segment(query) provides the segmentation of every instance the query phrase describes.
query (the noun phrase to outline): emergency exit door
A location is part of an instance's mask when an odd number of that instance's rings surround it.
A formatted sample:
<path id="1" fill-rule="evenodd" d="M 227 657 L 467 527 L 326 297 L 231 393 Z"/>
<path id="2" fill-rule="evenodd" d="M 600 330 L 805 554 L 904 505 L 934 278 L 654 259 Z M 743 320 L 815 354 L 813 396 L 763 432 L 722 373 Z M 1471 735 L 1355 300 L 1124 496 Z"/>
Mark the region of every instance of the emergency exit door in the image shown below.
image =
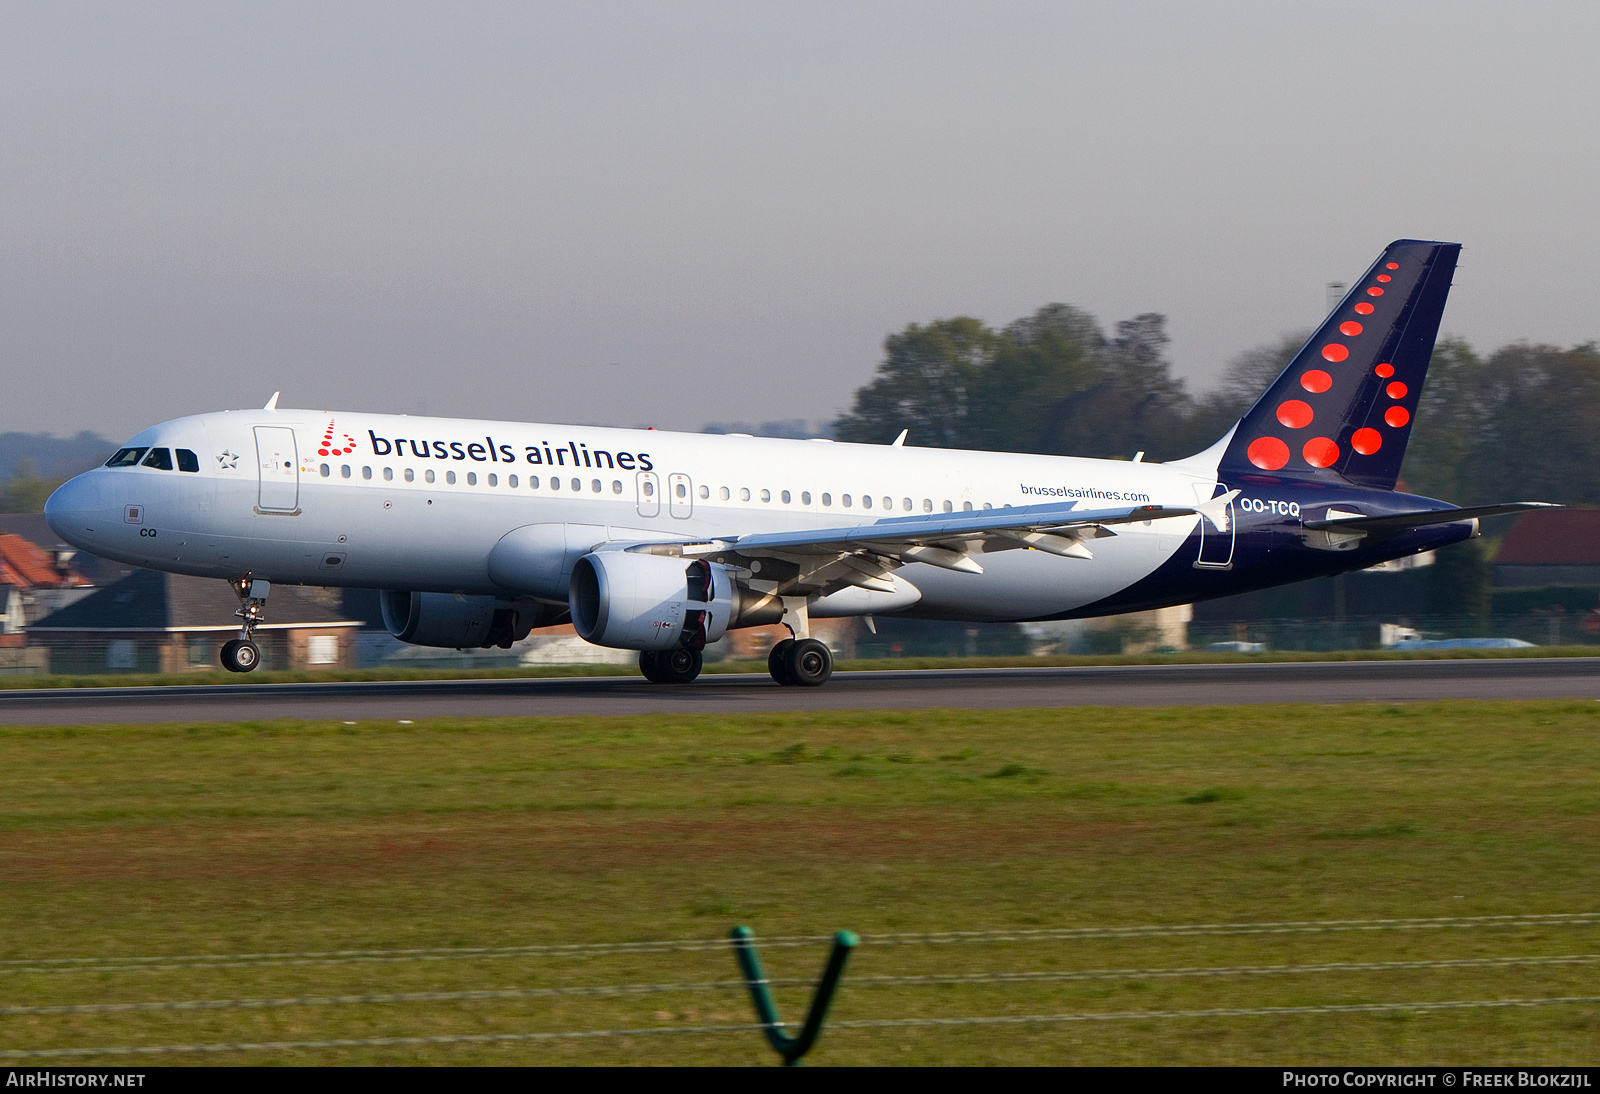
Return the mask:
<path id="1" fill-rule="evenodd" d="M 261 512 L 292 515 L 298 513 L 298 458 L 294 432 L 291 428 L 258 426 L 254 429 L 258 458 L 259 488 L 257 510 Z"/>

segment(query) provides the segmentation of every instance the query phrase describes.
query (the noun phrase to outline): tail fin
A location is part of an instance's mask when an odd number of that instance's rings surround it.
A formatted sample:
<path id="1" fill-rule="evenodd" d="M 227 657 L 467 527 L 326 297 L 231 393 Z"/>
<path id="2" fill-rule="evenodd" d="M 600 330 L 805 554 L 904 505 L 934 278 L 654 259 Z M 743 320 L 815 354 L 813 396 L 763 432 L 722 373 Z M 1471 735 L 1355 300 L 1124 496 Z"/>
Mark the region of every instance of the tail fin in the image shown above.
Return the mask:
<path id="1" fill-rule="evenodd" d="M 1389 245 L 1236 428 L 1218 469 L 1221 474 L 1341 480 L 1373 488 L 1394 489 L 1461 245 L 1401 239 Z"/>

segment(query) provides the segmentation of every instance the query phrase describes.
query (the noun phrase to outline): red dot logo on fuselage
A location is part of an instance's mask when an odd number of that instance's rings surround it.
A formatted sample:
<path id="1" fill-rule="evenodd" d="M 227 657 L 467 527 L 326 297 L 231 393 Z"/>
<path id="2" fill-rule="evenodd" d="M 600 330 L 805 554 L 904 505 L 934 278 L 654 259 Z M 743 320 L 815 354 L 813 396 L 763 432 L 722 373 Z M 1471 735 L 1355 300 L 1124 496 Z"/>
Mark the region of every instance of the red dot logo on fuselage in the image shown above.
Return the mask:
<path id="1" fill-rule="evenodd" d="M 342 443 L 336 444 L 334 440 L 335 434 L 335 423 L 331 418 L 321 440 L 318 452 L 319 456 L 342 455 L 347 455 L 355 452 L 357 441 L 347 433 L 340 433 L 343 439 Z"/>

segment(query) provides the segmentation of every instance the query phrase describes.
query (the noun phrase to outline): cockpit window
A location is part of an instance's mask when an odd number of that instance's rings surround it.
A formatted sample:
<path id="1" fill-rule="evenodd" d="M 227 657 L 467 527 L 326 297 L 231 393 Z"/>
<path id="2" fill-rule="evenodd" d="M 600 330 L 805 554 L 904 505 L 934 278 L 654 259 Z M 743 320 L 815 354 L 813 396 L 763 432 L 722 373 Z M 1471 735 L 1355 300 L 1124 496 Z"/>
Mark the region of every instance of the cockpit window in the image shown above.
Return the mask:
<path id="1" fill-rule="evenodd" d="M 150 450 L 148 456 L 142 461 L 142 466 L 162 470 L 174 470 L 170 449 L 159 447 Z"/>
<path id="2" fill-rule="evenodd" d="M 198 456 L 193 451 L 184 449 L 176 449 L 176 454 L 178 469 L 185 472 L 198 472 L 199 468 Z"/>
<path id="3" fill-rule="evenodd" d="M 124 448 L 115 453 L 104 466 L 109 467 L 123 467 L 136 466 L 147 450 L 147 448 Z"/>

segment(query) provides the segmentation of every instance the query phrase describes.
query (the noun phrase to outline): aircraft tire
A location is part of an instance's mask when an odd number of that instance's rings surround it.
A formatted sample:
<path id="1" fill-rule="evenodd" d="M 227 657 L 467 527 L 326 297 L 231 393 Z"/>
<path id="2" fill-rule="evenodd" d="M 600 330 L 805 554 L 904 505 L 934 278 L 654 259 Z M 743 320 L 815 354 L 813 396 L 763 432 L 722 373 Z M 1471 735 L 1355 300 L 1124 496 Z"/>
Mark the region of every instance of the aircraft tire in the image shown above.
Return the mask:
<path id="1" fill-rule="evenodd" d="M 673 684 L 684 684 L 692 682 L 700 675 L 703 665 L 703 656 L 700 651 L 683 649 L 682 647 L 658 652 L 656 658 L 657 682 Z"/>
<path id="2" fill-rule="evenodd" d="M 795 642 L 785 658 L 787 672 L 791 681 L 798 686 L 814 687 L 821 686 L 830 678 L 833 670 L 833 659 L 827 646 L 816 639 L 803 639 Z"/>
<path id="3" fill-rule="evenodd" d="M 664 683 L 668 682 L 660 673 L 658 651 L 647 650 L 640 652 L 639 661 L 640 670 L 646 679 L 654 683 Z"/>
<path id="4" fill-rule="evenodd" d="M 259 647 L 252 641 L 234 639 L 225 643 L 220 652 L 221 665 L 230 672 L 243 673 L 252 671 L 259 666 L 261 658 Z"/>
<path id="5" fill-rule="evenodd" d="M 775 644 L 769 652 L 768 665 L 769 673 L 777 684 L 785 686 L 792 686 L 795 682 L 789 674 L 788 663 L 788 655 L 794 644 L 794 640 L 786 638 Z"/>

